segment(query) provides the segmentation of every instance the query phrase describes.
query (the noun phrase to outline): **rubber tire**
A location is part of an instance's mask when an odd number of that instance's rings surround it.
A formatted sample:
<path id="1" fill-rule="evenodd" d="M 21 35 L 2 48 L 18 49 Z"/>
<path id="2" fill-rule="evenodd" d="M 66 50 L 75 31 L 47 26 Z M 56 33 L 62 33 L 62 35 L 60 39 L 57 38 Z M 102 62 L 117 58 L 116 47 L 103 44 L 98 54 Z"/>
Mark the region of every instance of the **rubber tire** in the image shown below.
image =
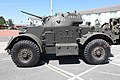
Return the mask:
<path id="1" fill-rule="evenodd" d="M 13 48 L 11 50 L 11 56 L 14 63 L 19 67 L 32 67 L 36 65 L 39 60 L 40 56 L 40 53 L 39 48 L 34 42 L 27 40 L 22 40 L 18 42 L 13 46 Z M 31 50 L 33 55 L 31 60 L 29 62 L 25 63 L 24 63 L 20 60 L 19 60 L 18 56 L 18 52 L 22 49 L 26 48 L 25 49 L 27 48 Z"/>
<path id="2" fill-rule="evenodd" d="M 85 59 L 87 62 L 87 63 L 95 65 L 98 64 L 100 64 L 108 62 L 108 60 L 110 53 L 110 46 L 109 45 L 105 40 L 101 39 L 96 39 L 94 40 L 93 40 L 87 44 L 86 48 L 85 46 L 84 55 Z M 100 46 L 105 50 L 105 54 L 103 59 L 98 60 L 93 58 L 92 55 L 92 50 L 96 47 L 98 46 Z"/>

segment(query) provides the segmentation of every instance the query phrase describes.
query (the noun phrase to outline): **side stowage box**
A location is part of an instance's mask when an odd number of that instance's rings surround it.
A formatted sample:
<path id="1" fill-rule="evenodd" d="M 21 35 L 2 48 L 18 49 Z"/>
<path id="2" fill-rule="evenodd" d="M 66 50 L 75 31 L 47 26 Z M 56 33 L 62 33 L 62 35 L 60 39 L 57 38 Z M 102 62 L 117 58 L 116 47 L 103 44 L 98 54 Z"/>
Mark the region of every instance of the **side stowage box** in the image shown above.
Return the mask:
<path id="1" fill-rule="evenodd" d="M 57 43 L 56 46 L 56 56 L 63 56 L 74 55 L 78 55 L 78 44 L 74 43 Z"/>

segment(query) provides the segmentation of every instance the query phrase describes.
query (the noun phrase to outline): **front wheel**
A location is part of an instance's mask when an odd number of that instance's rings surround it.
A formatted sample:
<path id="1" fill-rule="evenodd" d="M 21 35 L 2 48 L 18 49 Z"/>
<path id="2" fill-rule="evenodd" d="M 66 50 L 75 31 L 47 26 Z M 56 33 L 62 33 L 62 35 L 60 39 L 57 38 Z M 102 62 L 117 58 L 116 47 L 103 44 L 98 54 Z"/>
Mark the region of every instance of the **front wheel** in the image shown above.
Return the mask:
<path id="1" fill-rule="evenodd" d="M 96 39 L 88 43 L 86 47 L 85 46 L 84 55 L 85 59 L 88 63 L 93 64 L 98 64 L 105 63 L 107 60 L 108 62 L 108 60 L 110 53 L 110 46 L 109 45 L 105 40 L 101 39 Z"/>
<path id="2" fill-rule="evenodd" d="M 34 42 L 27 40 L 23 40 L 18 42 L 17 42 L 13 47 L 11 51 L 11 56 L 13 61 L 17 66 L 22 67 L 31 67 L 36 65 L 40 57 L 40 53 L 39 48 Z"/>

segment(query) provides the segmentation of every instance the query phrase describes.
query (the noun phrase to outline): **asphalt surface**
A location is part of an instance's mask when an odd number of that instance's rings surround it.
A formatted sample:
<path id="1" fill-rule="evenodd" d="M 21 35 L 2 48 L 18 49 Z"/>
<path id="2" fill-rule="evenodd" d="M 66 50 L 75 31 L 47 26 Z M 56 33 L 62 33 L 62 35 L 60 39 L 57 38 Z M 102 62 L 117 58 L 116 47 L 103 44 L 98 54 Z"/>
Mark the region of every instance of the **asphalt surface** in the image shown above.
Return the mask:
<path id="1" fill-rule="evenodd" d="M 10 38 L 11 37 L 0 37 L 0 80 L 120 80 L 120 45 L 115 45 L 111 46 L 111 53 L 115 56 L 110 58 L 109 63 L 98 65 L 92 65 L 86 64 L 82 59 L 81 61 L 80 57 L 73 56 L 69 57 L 55 57 L 55 55 L 44 55 L 42 60 L 36 67 L 22 68 L 16 66 L 11 59 L 11 56 L 6 53 L 8 52 L 4 51 L 5 46 L 6 48 L 7 43 Z"/>

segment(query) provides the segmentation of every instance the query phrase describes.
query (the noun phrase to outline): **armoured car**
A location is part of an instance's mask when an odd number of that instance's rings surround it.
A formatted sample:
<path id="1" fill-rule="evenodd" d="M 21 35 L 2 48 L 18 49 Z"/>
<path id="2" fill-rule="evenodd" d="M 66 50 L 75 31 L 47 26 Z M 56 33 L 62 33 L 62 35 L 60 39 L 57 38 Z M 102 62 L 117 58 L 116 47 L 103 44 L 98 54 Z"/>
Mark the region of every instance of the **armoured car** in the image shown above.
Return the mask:
<path id="1" fill-rule="evenodd" d="M 5 50 L 9 51 L 8 52 L 11 56 L 14 63 L 18 66 L 26 67 L 31 66 L 35 66 L 38 62 L 40 58 L 41 60 L 42 54 L 54 54 L 57 56 L 70 56 L 75 55 L 79 56 L 81 53 L 84 57 L 86 62 L 90 64 L 98 64 L 105 63 L 109 58 L 111 53 L 110 50 L 110 45 L 115 44 L 119 44 L 120 42 L 120 34 L 119 23 L 119 19 L 111 19 L 110 22 L 105 24 L 101 26 L 95 25 L 96 26 L 82 25 L 83 21 L 80 14 L 76 12 L 58 13 L 53 16 L 42 17 L 26 12 L 23 11 L 21 12 L 38 18 L 42 20 L 43 24 L 39 26 L 31 27 L 26 27 L 26 29 L 18 36 L 11 38 Z"/>

